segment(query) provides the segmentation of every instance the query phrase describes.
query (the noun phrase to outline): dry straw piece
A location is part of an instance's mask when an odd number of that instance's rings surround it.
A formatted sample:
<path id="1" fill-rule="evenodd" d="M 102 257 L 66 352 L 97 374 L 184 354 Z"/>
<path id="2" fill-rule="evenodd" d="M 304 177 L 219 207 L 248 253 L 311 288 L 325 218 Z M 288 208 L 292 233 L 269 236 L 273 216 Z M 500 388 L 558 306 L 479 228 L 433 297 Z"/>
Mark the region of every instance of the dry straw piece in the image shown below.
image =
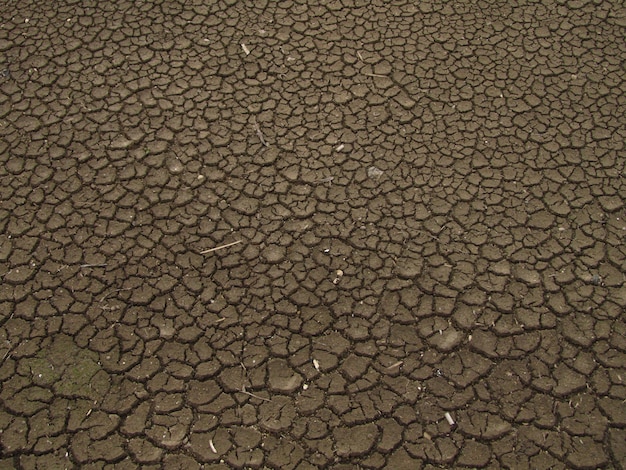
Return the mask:
<path id="1" fill-rule="evenodd" d="M 222 249 L 235 245 L 236 245 L 242 242 L 241 240 L 237 240 L 237 241 L 230 243 L 222 245 L 209 249 L 200 252 L 200 254 L 205 254 L 213 252 Z"/>

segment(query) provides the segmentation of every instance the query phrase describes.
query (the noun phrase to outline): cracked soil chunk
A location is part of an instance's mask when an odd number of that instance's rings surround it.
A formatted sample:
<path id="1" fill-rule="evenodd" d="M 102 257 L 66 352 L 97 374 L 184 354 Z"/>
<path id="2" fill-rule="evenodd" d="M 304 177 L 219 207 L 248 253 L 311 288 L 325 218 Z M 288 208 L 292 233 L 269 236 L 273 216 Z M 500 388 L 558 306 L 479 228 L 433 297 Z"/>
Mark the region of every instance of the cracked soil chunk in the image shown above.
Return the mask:
<path id="1" fill-rule="evenodd" d="M 359 425 L 351 427 L 342 427 L 336 428 L 333 432 L 333 436 L 335 440 L 335 447 L 338 456 L 343 457 L 361 456 L 367 453 L 375 444 L 379 436 L 379 428 L 373 423 L 363 425 Z"/>

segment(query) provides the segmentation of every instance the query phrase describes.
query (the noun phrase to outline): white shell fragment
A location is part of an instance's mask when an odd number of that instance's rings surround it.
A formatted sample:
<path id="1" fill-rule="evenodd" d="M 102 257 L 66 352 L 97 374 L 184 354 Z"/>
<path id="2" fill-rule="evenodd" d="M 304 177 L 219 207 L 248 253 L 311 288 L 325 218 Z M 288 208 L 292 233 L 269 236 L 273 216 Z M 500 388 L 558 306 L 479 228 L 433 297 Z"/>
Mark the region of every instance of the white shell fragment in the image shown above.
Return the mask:
<path id="1" fill-rule="evenodd" d="M 444 416 L 447 421 L 448 422 L 450 426 L 454 426 L 456 424 L 454 420 L 449 412 L 445 412 Z"/>
<path id="2" fill-rule="evenodd" d="M 320 369 L 320 365 L 318 360 L 317 359 L 313 359 L 312 362 L 316 370 L 319 371 Z"/>
<path id="3" fill-rule="evenodd" d="M 241 43 L 241 46 L 243 51 L 246 55 L 246 56 L 250 54 L 251 51 L 249 49 L 246 45 L 247 44 Z"/>
<path id="4" fill-rule="evenodd" d="M 367 173 L 368 177 L 372 179 L 376 179 L 380 177 L 383 173 L 383 171 L 378 168 L 374 166 L 372 166 L 367 169 Z"/>
<path id="5" fill-rule="evenodd" d="M 218 453 L 216 448 L 214 444 L 212 439 L 210 439 L 209 442 L 209 446 L 212 452 L 216 454 Z"/>

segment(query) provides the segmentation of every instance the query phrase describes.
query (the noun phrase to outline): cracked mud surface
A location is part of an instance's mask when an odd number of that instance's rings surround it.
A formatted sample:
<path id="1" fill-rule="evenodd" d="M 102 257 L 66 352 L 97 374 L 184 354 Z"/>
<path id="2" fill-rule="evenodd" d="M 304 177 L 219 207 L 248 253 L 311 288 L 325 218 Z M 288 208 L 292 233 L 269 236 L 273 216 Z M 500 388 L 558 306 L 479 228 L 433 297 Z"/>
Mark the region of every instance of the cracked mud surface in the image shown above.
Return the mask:
<path id="1" fill-rule="evenodd" d="M 626 303 L 625 266 L 626 11 L 620 1 L 550 0 L 546 2 L 252 1 L 57 2 L 43 8 L 40 1 L 1 1 L 0 37 L 0 468 L 142 468 L 409 469 L 453 467 L 530 469 L 623 468 L 626 463 Z"/>

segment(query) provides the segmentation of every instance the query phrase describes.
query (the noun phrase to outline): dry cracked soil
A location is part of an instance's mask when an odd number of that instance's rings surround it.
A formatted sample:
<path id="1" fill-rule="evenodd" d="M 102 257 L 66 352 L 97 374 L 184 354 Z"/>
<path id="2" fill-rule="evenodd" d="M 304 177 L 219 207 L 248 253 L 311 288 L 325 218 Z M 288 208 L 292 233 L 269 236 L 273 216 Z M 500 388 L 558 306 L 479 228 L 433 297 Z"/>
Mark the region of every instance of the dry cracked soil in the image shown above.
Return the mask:
<path id="1" fill-rule="evenodd" d="M 618 469 L 626 466 L 626 221 L 624 176 L 626 125 L 626 9 L 621 1 L 247 0 L 62 1 L 0 0 L 0 469 L 359 469 L 505 468 L 510 469 Z"/>

